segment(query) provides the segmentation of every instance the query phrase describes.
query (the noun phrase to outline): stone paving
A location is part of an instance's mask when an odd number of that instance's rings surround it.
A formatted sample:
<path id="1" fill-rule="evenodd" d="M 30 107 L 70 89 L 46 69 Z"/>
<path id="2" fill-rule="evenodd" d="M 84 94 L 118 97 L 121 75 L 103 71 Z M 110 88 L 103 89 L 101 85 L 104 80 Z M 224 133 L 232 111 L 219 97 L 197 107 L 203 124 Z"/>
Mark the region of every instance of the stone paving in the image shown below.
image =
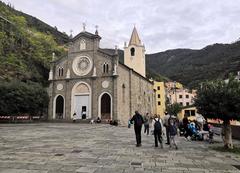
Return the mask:
<path id="1" fill-rule="evenodd" d="M 174 173 L 213 173 L 220 172 L 228 173 L 240 172 L 239 170 L 231 165 L 240 165 L 240 160 L 239 156 L 231 154 L 221 153 L 208 149 L 210 144 L 203 142 L 199 142 L 193 141 L 189 142 L 180 137 L 177 138 L 179 150 L 170 149 L 164 144 L 164 149 L 158 148 L 154 148 L 153 136 L 149 136 L 143 135 L 142 147 L 136 148 L 133 128 L 129 129 L 125 127 L 118 127 L 107 125 L 97 125 L 62 123 L 40 123 L 38 124 L 0 124 L 0 129 L 1 133 L 0 138 L 0 173 L 69 173 L 73 172 L 82 173 L 151 173 L 159 172 Z"/>

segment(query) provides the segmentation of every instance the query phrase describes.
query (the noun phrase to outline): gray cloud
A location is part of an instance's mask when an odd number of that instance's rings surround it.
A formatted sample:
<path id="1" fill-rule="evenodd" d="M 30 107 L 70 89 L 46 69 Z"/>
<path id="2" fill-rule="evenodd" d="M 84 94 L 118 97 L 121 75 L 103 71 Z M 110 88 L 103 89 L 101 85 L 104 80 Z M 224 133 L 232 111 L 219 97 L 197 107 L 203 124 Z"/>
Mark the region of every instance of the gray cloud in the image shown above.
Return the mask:
<path id="1" fill-rule="evenodd" d="M 53 26 L 57 26 L 59 30 L 69 33 L 72 28 L 76 36 L 82 29 L 82 23 L 87 22 L 87 31 L 94 32 L 94 26 L 99 24 L 99 31 L 102 38 L 101 46 L 112 48 L 117 44 L 121 49 L 125 41 L 129 40 L 133 26 L 135 23 L 140 36 L 146 47 L 147 53 L 151 53 L 176 48 L 189 48 L 198 49 L 210 44 L 217 42 L 232 42 L 240 37 L 240 25 L 239 21 L 240 11 L 240 0 L 220 0 L 216 1 L 204 0 L 140 0 L 110 0 L 40 0 L 23 1 L 15 0 L 3 0 L 14 5 L 16 9 L 23 11 L 36 17 Z"/>

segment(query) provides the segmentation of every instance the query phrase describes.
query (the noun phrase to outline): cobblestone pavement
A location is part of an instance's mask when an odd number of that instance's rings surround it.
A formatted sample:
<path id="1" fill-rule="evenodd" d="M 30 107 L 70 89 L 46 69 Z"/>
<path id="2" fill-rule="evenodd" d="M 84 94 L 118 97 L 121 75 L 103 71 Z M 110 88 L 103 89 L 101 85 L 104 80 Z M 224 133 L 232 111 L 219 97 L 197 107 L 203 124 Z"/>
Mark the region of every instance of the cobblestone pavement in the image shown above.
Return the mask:
<path id="1" fill-rule="evenodd" d="M 85 173 L 140 173 L 144 172 L 149 173 L 161 172 L 176 173 L 189 173 L 195 172 L 199 173 L 234 172 L 240 171 L 232 165 L 240 165 L 240 158 L 235 155 L 219 153 L 215 151 L 208 149 L 209 144 L 205 142 L 197 142 L 195 141 L 189 142 L 180 137 L 177 138 L 179 149 L 177 150 L 170 149 L 164 144 L 164 149 L 158 148 L 154 148 L 153 136 L 149 136 L 143 135 L 142 147 L 136 148 L 133 128 L 129 129 L 125 127 L 118 127 L 107 125 L 94 125 L 82 124 L 60 123 L 42 123 L 38 124 L 0 124 L 1 137 L 0 144 L 0 173 L 68 173 L 72 172 Z"/>

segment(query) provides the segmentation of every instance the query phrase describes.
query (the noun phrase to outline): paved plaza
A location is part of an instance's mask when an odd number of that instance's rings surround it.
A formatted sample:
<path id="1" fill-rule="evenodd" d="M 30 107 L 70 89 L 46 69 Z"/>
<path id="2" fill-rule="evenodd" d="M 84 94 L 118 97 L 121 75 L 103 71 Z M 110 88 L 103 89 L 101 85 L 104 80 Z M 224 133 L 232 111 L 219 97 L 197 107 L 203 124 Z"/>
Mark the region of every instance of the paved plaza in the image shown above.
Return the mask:
<path id="1" fill-rule="evenodd" d="M 117 127 L 103 124 L 99 125 L 60 123 L 40 123 L 38 124 L 0 124 L 1 135 L 0 148 L 0 173 L 69 173 L 73 172 L 84 173 L 153 173 L 157 172 L 178 173 L 188 173 L 193 172 L 202 173 L 213 172 L 211 173 L 225 172 L 239 172 L 239 170 L 231 165 L 240 165 L 240 158 L 235 155 L 227 153 L 220 153 L 209 149 L 209 144 L 205 142 L 199 142 L 195 141 L 189 142 L 180 137 L 177 139 L 179 147 L 178 151 L 170 148 L 164 144 L 164 149 L 158 148 L 154 148 L 153 136 L 149 136 L 143 135 L 142 147 L 136 148 L 133 128 L 129 129 L 125 127 Z"/>

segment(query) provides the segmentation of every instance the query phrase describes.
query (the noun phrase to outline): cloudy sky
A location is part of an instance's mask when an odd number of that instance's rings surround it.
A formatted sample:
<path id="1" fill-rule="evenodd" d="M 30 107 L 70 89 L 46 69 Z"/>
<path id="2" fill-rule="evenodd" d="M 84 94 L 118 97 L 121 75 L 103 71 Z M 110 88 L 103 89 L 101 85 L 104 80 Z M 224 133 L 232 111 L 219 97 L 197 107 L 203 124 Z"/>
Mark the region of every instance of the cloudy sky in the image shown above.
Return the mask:
<path id="1" fill-rule="evenodd" d="M 82 29 L 82 23 L 85 22 L 87 31 L 91 32 L 95 32 L 95 25 L 99 25 L 99 34 L 102 36 L 101 47 L 105 47 L 112 48 L 116 45 L 123 49 L 124 42 L 129 40 L 134 24 L 135 24 L 141 39 L 144 43 L 146 47 L 147 53 L 152 53 L 162 51 L 169 49 L 184 48 L 200 49 L 210 44 L 217 43 L 230 43 L 240 38 L 240 0 L 3 0 L 11 3 L 17 9 L 32 15 L 53 26 L 57 26 L 58 29 L 69 34 L 72 29 L 74 35 L 78 34 Z"/>

